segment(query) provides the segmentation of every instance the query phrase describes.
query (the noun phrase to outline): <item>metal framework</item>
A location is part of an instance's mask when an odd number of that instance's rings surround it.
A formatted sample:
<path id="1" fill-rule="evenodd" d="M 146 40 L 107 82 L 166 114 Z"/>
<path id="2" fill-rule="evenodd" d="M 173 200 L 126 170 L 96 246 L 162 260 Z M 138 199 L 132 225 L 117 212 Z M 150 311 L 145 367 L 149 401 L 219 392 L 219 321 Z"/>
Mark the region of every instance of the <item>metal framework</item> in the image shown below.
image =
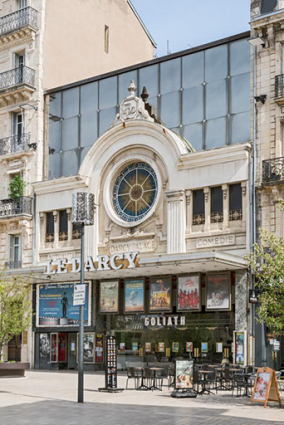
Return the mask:
<path id="1" fill-rule="evenodd" d="M 20 85 L 22 84 L 26 84 L 33 87 L 35 86 L 35 70 L 26 66 L 21 66 L 5 72 L 0 73 L 0 90 L 1 90 Z"/>
<path id="2" fill-rule="evenodd" d="M 242 214 L 242 210 L 240 209 L 236 209 L 234 210 L 230 210 L 229 213 L 229 221 L 235 221 L 242 220 L 243 215 Z"/>
<path id="3" fill-rule="evenodd" d="M 9 260 L 11 261 L 5 262 L 5 267 L 9 269 L 17 269 L 22 267 L 22 261 L 20 260 L 15 261 L 13 260 Z"/>
<path id="4" fill-rule="evenodd" d="M 10 199 L 0 200 L 0 218 L 23 214 L 32 215 L 32 198 L 23 196 L 17 199 Z"/>
<path id="5" fill-rule="evenodd" d="M 284 157 L 281 157 L 277 158 L 268 160 L 264 160 L 262 164 L 262 176 L 263 184 L 270 183 L 284 182 Z"/>
<path id="6" fill-rule="evenodd" d="M 23 151 L 27 151 L 29 150 L 30 138 L 30 133 L 25 133 L 20 135 L 15 135 L 6 138 L 0 139 L 0 155 L 2 155 L 14 153 Z"/>
<path id="7" fill-rule="evenodd" d="M 198 225 L 205 224 L 205 215 L 203 214 L 195 214 L 197 215 L 193 215 L 193 225 Z"/>
<path id="8" fill-rule="evenodd" d="M 22 9 L 4 16 L 0 18 L 0 36 L 8 34 L 12 32 L 20 29 L 24 27 L 30 26 L 36 30 L 38 29 L 38 11 L 31 7 L 27 7 Z"/>
<path id="9" fill-rule="evenodd" d="M 211 213 L 211 223 L 214 223 L 223 222 L 223 212 L 218 212 L 214 213 Z"/>

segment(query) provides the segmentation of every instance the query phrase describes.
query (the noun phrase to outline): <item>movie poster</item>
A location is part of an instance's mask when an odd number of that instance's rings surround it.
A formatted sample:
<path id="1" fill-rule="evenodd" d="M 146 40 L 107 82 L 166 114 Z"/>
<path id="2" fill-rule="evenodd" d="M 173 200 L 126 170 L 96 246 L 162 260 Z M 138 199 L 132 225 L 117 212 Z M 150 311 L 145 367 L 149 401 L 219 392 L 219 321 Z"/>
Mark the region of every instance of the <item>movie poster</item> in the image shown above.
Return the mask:
<path id="1" fill-rule="evenodd" d="M 188 276 L 182 276 L 178 277 L 177 303 L 177 311 L 200 311 L 201 309 L 200 283 L 200 275 L 190 275 Z"/>
<path id="2" fill-rule="evenodd" d="M 129 313 L 144 312 L 144 279 L 134 279 L 132 280 L 125 280 L 124 293 L 124 312 Z"/>
<path id="3" fill-rule="evenodd" d="M 41 284 L 37 286 L 37 326 L 48 327 L 60 327 L 75 326 L 79 324 L 79 318 L 80 306 L 73 306 L 74 284 L 72 283 L 63 283 L 59 284 L 55 283 L 56 284 Z M 86 283 L 86 301 L 84 307 L 84 326 L 90 325 L 89 318 L 90 297 L 89 296 L 90 288 L 88 283 Z"/>
<path id="4" fill-rule="evenodd" d="M 83 353 L 84 359 L 84 363 L 94 363 L 95 353 L 95 337 L 94 333 L 84 333 Z"/>
<path id="5" fill-rule="evenodd" d="M 203 353 L 207 353 L 208 351 L 208 343 L 206 342 L 201 342 L 201 352 Z"/>
<path id="6" fill-rule="evenodd" d="M 192 384 L 191 382 L 193 374 L 193 361 L 191 360 L 176 360 L 175 365 L 175 389 L 188 389 L 192 388 Z"/>
<path id="7" fill-rule="evenodd" d="M 271 373 L 265 372 L 259 372 L 257 377 L 257 381 L 255 387 L 255 391 L 253 397 L 254 400 L 266 400 L 269 384 L 271 377 Z"/>
<path id="8" fill-rule="evenodd" d="M 186 352 L 193 352 L 193 342 L 186 342 Z"/>
<path id="9" fill-rule="evenodd" d="M 217 275 L 207 275 L 206 298 L 206 310 L 231 310 L 231 282 L 229 274 L 223 274 Z"/>
<path id="10" fill-rule="evenodd" d="M 179 352 L 179 342 L 172 342 L 172 352 L 177 353 Z"/>
<path id="11" fill-rule="evenodd" d="M 149 310 L 150 312 L 159 311 L 171 311 L 171 279 L 172 278 L 168 277 L 163 278 L 151 279 L 150 286 L 150 303 Z"/>
<path id="12" fill-rule="evenodd" d="M 163 353 L 165 352 L 165 343 L 163 342 L 159 342 L 158 345 L 158 352 Z"/>
<path id="13" fill-rule="evenodd" d="M 118 281 L 111 281 L 107 282 L 101 281 L 100 284 L 100 312 L 103 313 L 118 313 L 118 289 L 119 291 Z"/>
<path id="14" fill-rule="evenodd" d="M 246 350 L 246 336 L 245 332 L 241 331 L 235 331 L 234 334 L 235 343 L 234 348 L 235 364 L 244 365 L 245 365 L 246 361 L 245 362 Z"/>
<path id="15" fill-rule="evenodd" d="M 146 353 L 150 353 L 151 351 L 151 342 L 145 342 L 145 351 Z"/>

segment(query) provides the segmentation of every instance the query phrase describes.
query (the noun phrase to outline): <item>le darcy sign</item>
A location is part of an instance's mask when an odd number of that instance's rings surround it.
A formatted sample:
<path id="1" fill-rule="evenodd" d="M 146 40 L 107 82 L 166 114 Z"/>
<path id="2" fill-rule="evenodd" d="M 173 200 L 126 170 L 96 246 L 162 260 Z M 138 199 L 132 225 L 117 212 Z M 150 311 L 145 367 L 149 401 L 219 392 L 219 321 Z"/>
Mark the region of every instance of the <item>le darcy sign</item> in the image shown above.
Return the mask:
<path id="1" fill-rule="evenodd" d="M 91 256 L 87 257 L 84 266 L 84 271 L 88 272 L 97 271 L 114 270 L 118 270 L 123 268 L 132 269 L 138 266 L 138 257 L 139 252 L 128 252 L 126 253 L 116 253 L 111 256 L 105 255 L 101 255 L 97 257 L 97 261 L 94 261 Z M 45 274 L 55 274 L 72 273 L 76 273 L 80 272 L 81 266 L 80 258 L 74 258 L 70 259 L 64 259 L 50 260 L 47 264 L 47 269 Z"/>

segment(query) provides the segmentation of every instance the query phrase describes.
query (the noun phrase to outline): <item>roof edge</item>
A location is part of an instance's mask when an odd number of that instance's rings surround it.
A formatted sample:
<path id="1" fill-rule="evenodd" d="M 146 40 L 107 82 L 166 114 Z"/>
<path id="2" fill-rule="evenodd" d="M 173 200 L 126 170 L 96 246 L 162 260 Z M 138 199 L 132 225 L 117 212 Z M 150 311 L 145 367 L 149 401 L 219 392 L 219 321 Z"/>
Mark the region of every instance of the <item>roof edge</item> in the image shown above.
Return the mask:
<path id="1" fill-rule="evenodd" d="M 80 85 L 86 84 L 117 75 L 130 71 L 142 68 L 151 65 L 166 61 L 204 50 L 224 44 L 250 37 L 250 30 L 245 32 L 239 33 L 231 36 L 220 39 L 194 47 L 167 55 L 161 56 L 161 57 L 142 62 L 122 68 L 118 69 L 102 74 L 94 76 L 81 80 L 80 80 L 60 86 L 45 90 L 44 94 L 46 95 L 71 88 L 76 87 Z"/>
<path id="2" fill-rule="evenodd" d="M 127 2 L 131 9 L 141 25 L 146 34 L 150 40 L 154 47 L 155 48 L 157 48 L 157 45 L 150 33 L 143 21 L 138 12 L 134 6 L 131 0 L 127 0 Z"/>

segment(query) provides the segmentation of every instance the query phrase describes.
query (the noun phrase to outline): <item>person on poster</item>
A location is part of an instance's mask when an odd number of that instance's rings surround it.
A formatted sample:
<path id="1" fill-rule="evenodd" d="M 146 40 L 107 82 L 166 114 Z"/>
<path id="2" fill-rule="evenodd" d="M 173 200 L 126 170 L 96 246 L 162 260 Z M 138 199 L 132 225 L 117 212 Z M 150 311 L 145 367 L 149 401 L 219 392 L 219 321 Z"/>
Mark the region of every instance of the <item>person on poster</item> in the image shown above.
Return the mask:
<path id="1" fill-rule="evenodd" d="M 66 296 L 66 292 L 64 292 L 64 295 L 61 300 L 62 308 L 62 318 L 65 318 L 67 313 L 68 299 Z"/>

